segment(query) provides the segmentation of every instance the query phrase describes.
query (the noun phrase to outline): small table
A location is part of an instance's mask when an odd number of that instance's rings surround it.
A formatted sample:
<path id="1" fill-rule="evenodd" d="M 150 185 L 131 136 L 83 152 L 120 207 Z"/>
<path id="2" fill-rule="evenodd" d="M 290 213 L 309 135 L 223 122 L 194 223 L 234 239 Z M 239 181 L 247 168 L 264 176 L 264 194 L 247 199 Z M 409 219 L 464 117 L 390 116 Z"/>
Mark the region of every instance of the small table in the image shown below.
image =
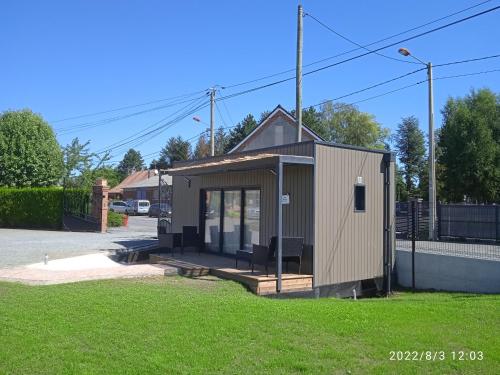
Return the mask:
<path id="1" fill-rule="evenodd" d="M 240 259 L 248 261 L 249 267 L 250 267 L 252 259 L 253 252 L 251 250 L 239 249 L 241 250 L 237 250 L 235 259 L 236 265 L 236 269 L 238 269 L 238 260 Z"/>

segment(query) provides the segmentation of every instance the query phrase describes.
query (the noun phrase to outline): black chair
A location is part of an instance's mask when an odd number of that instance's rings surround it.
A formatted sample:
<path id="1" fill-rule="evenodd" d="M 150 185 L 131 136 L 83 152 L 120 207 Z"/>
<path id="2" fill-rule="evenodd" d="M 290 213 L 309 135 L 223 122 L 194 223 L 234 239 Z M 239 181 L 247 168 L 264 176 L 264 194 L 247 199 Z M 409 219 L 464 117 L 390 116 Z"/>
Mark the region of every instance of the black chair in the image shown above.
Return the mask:
<path id="1" fill-rule="evenodd" d="M 270 246 L 257 245 L 253 244 L 253 250 L 251 258 L 251 267 L 252 275 L 254 272 L 254 265 L 261 265 L 265 267 L 266 275 L 269 276 L 268 266 L 272 259 L 270 255 Z"/>
<path id="2" fill-rule="evenodd" d="M 196 248 L 198 252 L 200 252 L 201 246 L 201 240 L 199 235 L 197 231 L 197 227 L 195 226 L 183 226 L 182 236 L 182 240 L 181 253 L 183 253 L 185 248 L 190 247 L 194 247 Z"/>
<path id="3" fill-rule="evenodd" d="M 182 248 L 182 233 L 161 233 L 158 235 L 159 241 L 159 246 L 161 249 L 165 249 L 169 250 L 173 255 L 175 247 L 176 248 Z"/>
<path id="4" fill-rule="evenodd" d="M 298 261 L 298 272 L 300 275 L 301 271 L 302 258 L 304 243 L 304 237 L 283 237 L 282 248 L 282 258 L 284 262 L 285 260 L 286 266 L 286 272 L 288 272 L 288 261 Z"/>

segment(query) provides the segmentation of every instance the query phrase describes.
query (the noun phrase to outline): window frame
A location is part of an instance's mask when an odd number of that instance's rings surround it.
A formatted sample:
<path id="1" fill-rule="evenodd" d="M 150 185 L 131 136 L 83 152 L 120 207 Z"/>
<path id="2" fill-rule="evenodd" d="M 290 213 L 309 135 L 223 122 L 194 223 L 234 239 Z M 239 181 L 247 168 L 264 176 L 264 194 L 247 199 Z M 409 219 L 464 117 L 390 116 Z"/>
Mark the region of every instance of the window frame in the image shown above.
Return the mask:
<path id="1" fill-rule="evenodd" d="M 366 189 L 366 184 L 362 183 L 358 183 L 354 184 L 354 212 L 357 213 L 363 213 L 367 211 L 366 207 L 367 205 L 367 201 L 366 196 L 367 196 L 366 192 L 367 188 Z M 357 189 L 358 187 L 362 187 L 363 189 L 363 209 L 358 209 L 357 206 Z"/>

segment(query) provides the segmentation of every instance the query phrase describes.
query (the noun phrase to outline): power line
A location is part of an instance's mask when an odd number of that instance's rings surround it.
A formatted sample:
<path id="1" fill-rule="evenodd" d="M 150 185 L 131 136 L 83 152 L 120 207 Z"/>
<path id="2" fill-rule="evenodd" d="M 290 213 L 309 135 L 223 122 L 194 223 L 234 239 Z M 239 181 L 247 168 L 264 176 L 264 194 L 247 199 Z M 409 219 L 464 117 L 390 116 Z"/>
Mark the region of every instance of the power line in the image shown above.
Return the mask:
<path id="1" fill-rule="evenodd" d="M 105 125 L 114 122 L 133 117 L 152 112 L 171 107 L 186 103 L 193 102 L 205 96 L 203 95 L 197 98 L 171 103 L 164 105 L 137 112 L 130 113 L 125 115 L 117 116 L 99 120 L 94 122 L 88 122 L 74 125 L 56 132 L 59 134 L 57 135 L 63 135 L 93 128 L 101 125 Z"/>
<path id="2" fill-rule="evenodd" d="M 127 145 L 160 130 L 163 131 L 167 129 L 171 126 L 180 121 L 191 114 L 204 107 L 208 105 L 205 100 L 203 104 L 196 105 L 200 101 L 194 103 L 195 107 L 188 105 L 168 116 L 171 117 L 180 111 L 185 110 L 185 112 L 174 119 L 166 123 L 156 127 L 143 134 L 141 133 L 146 129 L 151 128 L 158 123 L 158 122 L 150 126 L 142 131 L 138 132 L 133 135 L 119 141 L 107 147 L 96 152 L 98 154 Z"/>
<path id="3" fill-rule="evenodd" d="M 465 63 L 480 61 L 488 59 L 496 58 L 500 57 L 500 54 L 495 54 L 497 55 L 493 55 L 479 58 L 475 58 L 464 60 L 451 62 L 434 65 L 433 66 L 433 67 L 437 67 L 453 65 Z"/>
<path id="4" fill-rule="evenodd" d="M 79 115 L 65 118 L 49 122 L 55 123 L 72 120 L 86 117 L 90 117 L 99 115 L 118 111 L 126 109 L 134 108 L 138 107 L 157 103 L 176 99 L 189 97 L 198 94 L 205 92 L 207 90 L 199 90 L 201 91 L 194 92 L 187 94 L 180 95 L 168 98 L 160 99 L 142 103 L 125 106 L 107 110 Z"/>
<path id="5" fill-rule="evenodd" d="M 388 95 L 406 89 L 428 82 L 429 81 L 426 79 L 392 90 L 370 97 L 364 99 L 349 103 L 348 104 L 352 105 L 356 104 L 370 100 Z M 492 70 L 482 71 L 449 76 L 437 77 L 433 78 L 433 81 L 447 79 L 457 78 L 476 75 L 485 74 L 496 72 L 500 72 L 500 69 L 494 69 Z M 317 107 L 327 103 L 335 101 L 345 97 L 353 95 L 355 93 L 359 93 L 367 90 L 369 88 L 365 88 L 349 94 L 343 95 L 333 99 L 325 100 L 319 103 L 305 107 L 305 109 L 311 107 Z M 373 86 L 381 86 L 379 84 Z"/>
<path id="6" fill-rule="evenodd" d="M 342 52 L 342 53 L 315 61 L 308 64 L 304 65 L 304 67 L 312 66 L 335 58 L 340 57 L 367 47 L 389 40 L 398 36 L 403 35 L 408 33 L 436 23 L 454 16 L 468 11 L 481 6 L 492 1 L 493 0 L 487 0 L 477 4 L 460 10 L 417 26 L 411 28 L 383 38 L 370 43 L 365 45 L 361 47 Z M 253 83 L 295 71 L 295 67 L 287 70 L 246 81 L 235 84 L 224 86 L 228 89 L 248 84 Z"/>
<path id="7" fill-rule="evenodd" d="M 373 51 L 364 46 L 341 34 L 330 27 L 311 14 L 309 13 L 304 13 L 304 15 L 309 17 L 323 27 L 337 36 L 345 40 L 350 43 L 355 45 L 361 49 L 363 49 L 367 51 L 372 52 Z M 418 64 L 417 62 L 413 62 L 413 61 L 396 58 L 389 56 L 377 52 L 373 52 L 377 55 L 391 60 L 411 64 Z"/>

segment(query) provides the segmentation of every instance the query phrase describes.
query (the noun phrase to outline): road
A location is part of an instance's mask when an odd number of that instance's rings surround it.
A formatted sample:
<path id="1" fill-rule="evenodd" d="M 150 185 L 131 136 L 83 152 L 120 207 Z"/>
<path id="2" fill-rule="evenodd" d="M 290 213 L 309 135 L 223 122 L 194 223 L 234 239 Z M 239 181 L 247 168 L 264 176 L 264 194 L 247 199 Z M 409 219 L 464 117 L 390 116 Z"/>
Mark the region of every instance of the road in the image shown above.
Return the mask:
<path id="1" fill-rule="evenodd" d="M 0 268 L 42 262 L 46 253 L 52 259 L 57 259 L 100 252 L 113 251 L 156 243 L 156 229 L 157 219 L 141 216 L 130 216 L 128 227 L 110 228 L 107 233 L 98 233 L 54 231 L 15 229 L 0 228 Z"/>

